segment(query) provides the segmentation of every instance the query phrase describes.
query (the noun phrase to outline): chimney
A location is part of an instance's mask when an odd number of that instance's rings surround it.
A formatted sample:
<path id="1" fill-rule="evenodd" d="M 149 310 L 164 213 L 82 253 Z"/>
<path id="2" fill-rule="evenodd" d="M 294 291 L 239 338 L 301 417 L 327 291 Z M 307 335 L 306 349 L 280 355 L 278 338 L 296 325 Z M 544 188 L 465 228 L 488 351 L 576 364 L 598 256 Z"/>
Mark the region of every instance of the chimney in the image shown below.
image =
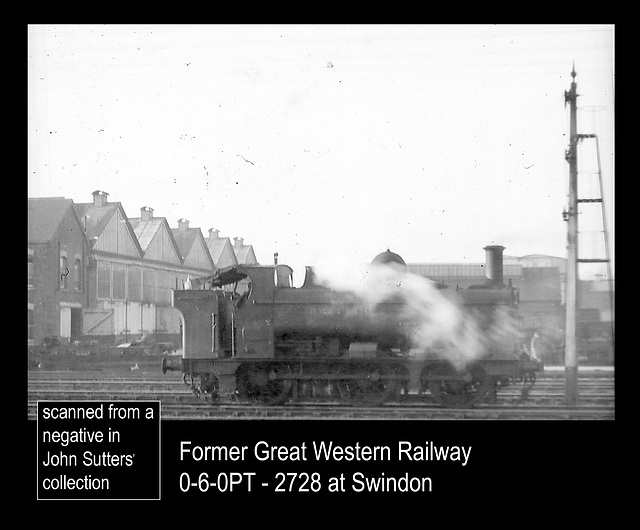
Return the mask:
<path id="1" fill-rule="evenodd" d="M 152 219 L 153 217 L 153 208 L 144 206 L 146 207 L 141 207 L 141 220 L 144 221 L 148 221 Z"/>
<path id="2" fill-rule="evenodd" d="M 234 248 L 238 249 L 243 247 L 243 238 L 241 237 L 235 237 L 234 240 Z"/>
<path id="3" fill-rule="evenodd" d="M 218 239 L 219 237 L 219 230 L 218 230 L 214 228 L 210 228 L 208 231 L 209 235 L 209 239 Z"/>
<path id="4" fill-rule="evenodd" d="M 498 245 L 491 245 L 483 248 L 486 252 L 486 258 L 485 273 L 489 283 L 497 287 L 504 287 L 503 276 L 503 251 L 505 247 Z"/>
<path id="5" fill-rule="evenodd" d="M 93 199 L 93 205 L 97 207 L 99 207 L 103 206 L 107 204 L 107 201 L 108 193 L 103 191 L 97 190 L 93 192 L 92 191 Z"/>
<path id="6" fill-rule="evenodd" d="M 182 218 L 178 220 L 178 227 L 180 231 L 185 231 L 189 229 L 189 221 L 183 218 Z"/>

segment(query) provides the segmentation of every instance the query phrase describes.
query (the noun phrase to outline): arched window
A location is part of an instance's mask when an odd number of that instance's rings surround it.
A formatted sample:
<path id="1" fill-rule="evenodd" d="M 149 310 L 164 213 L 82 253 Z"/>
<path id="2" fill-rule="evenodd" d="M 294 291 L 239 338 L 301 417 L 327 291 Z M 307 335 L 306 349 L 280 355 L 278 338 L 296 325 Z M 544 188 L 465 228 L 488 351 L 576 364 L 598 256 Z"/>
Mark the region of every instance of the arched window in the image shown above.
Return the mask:
<path id="1" fill-rule="evenodd" d="M 67 279 L 69 271 L 67 267 L 67 257 L 64 255 L 60 255 L 60 271 L 59 269 L 60 287 L 62 289 L 67 289 Z"/>
<path id="2" fill-rule="evenodd" d="M 83 289 L 82 264 L 80 259 L 76 258 L 74 262 L 74 269 L 75 291 L 82 291 Z"/>

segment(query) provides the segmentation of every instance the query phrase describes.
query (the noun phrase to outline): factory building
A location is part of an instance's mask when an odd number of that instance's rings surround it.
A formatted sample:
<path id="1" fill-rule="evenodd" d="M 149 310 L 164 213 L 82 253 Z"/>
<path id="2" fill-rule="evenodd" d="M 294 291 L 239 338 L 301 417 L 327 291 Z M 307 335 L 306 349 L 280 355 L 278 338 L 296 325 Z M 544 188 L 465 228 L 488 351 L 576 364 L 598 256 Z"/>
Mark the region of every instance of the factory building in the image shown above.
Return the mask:
<path id="1" fill-rule="evenodd" d="M 182 289 L 188 280 L 213 274 L 218 269 L 238 262 L 233 245 L 229 244 L 214 257 L 209 250 L 209 243 L 199 228 L 190 227 L 187 219 L 179 219 L 177 228 L 171 228 L 166 218 L 155 215 L 152 207 L 141 207 L 139 217 L 129 218 L 120 202 L 110 201 L 106 191 L 94 191 L 91 202 L 78 203 L 66 198 L 29 199 L 28 246 L 28 345 L 39 345 L 54 339 L 62 344 L 77 342 L 106 345 L 113 345 L 142 337 L 180 344 L 181 317 L 171 304 L 172 289 Z M 242 244 L 241 263 L 257 263 L 252 246 Z"/>

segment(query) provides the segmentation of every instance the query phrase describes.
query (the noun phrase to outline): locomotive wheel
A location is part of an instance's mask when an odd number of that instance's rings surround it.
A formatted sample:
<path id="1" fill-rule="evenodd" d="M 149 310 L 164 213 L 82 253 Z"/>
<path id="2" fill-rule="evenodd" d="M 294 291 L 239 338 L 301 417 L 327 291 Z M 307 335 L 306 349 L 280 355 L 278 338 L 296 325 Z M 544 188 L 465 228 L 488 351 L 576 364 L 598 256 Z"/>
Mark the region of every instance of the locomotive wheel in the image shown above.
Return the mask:
<path id="1" fill-rule="evenodd" d="M 383 379 L 385 375 L 390 375 L 393 371 L 389 368 L 382 365 L 371 364 L 362 366 L 357 365 L 343 368 L 340 373 L 346 377 L 337 381 L 339 391 L 343 400 L 352 405 L 357 406 L 377 406 L 381 404 L 394 394 L 396 386 L 396 380 Z"/>
<path id="2" fill-rule="evenodd" d="M 289 397 L 292 387 L 292 379 L 279 379 L 278 376 L 291 374 L 290 366 L 280 363 L 266 363 L 264 364 L 248 365 L 240 368 L 238 372 L 237 386 L 242 398 L 249 400 L 256 400 L 264 405 L 276 405 L 284 403 Z"/>
<path id="3" fill-rule="evenodd" d="M 486 376 L 482 367 L 478 365 L 471 366 L 463 373 L 458 373 L 452 365 L 443 364 L 431 368 L 428 372 L 429 380 L 427 381 L 429 390 L 434 400 L 439 404 L 447 408 L 462 407 L 471 407 L 481 402 L 491 388 L 491 379 Z M 449 379 L 459 375 L 461 379 Z M 442 375 L 442 379 L 437 378 Z"/>

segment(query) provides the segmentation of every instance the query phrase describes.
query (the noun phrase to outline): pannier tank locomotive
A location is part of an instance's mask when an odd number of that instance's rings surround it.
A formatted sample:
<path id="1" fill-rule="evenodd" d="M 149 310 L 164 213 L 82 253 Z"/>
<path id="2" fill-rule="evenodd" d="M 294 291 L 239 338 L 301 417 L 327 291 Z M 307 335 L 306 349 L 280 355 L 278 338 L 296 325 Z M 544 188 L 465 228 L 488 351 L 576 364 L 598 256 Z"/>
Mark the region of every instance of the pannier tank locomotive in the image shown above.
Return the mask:
<path id="1" fill-rule="evenodd" d="M 450 356 L 451 342 L 436 341 L 425 347 L 413 340 L 421 323 L 404 296 L 394 295 L 384 297 L 373 304 L 355 291 L 330 287 L 320 280 L 312 267 L 306 267 L 305 283 L 300 287 L 292 287 L 292 269 L 286 265 L 240 266 L 219 270 L 214 275 L 194 280 L 188 289 L 173 291 L 173 306 L 181 312 L 183 324 L 182 357 L 168 356 L 162 360 L 162 371 L 181 370 L 184 380 L 196 394 L 210 395 L 213 400 L 275 405 L 291 401 L 338 401 L 357 406 L 377 406 L 389 401 L 429 398 L 444 407 L 470 407 L 485 401 L 495 400 L 498 388 L 513 383 L 522 383 L 524 396 L 535 381 L 535 374 L 542 369 L 541 363 L 529 356 L 517 333 L 511 333 L 507 340 L 494 340 L 493 326 L 506 314 L 512 322 L 517 322 L 518 291 L 503 282 L 502 252 L 504 247 L 494 245 L 486 247 L 486 283 L 464 289 L 436 289 L 440 296 L 454 304 L 483 334 L 484 348 L 480 356 L 462 361 Z M 405 274 L 406 265 L 400 256 L 388 251 L 376 256 L 371 266 Z"/>

